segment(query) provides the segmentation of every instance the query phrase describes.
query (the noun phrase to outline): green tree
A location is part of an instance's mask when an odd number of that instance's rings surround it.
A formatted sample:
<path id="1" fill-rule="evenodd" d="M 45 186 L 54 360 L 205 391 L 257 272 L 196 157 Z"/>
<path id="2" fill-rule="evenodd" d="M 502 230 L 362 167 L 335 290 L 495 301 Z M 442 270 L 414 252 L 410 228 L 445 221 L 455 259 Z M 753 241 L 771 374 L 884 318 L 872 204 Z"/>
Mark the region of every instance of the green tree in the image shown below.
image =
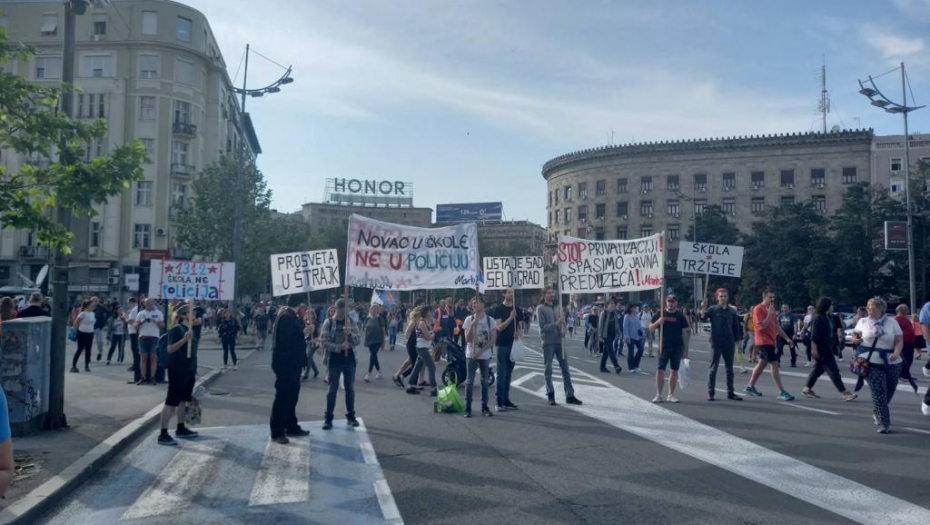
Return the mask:
<path id="1" fill-rule="evenodd" d="M 142 179 L 141 165 L 145 158 L 144 148 L 138 141 L 114 149 L 109 156 L 97 157 L 85 162 L 87 144 L 105 139 L 107 129 L 104 121 L 83 122 L 70 119 L 59 110 L 62 97 L 62 90 L 37 84 L 11 73 L 0 73 L 0 149 L 8 148 L 31 158 L 50 161 L 24 165 L 16 174 L 0 166 L 0 221 L 3 227 L 30 230 L 42 244 L 70 253 L 70 241 L 73 235 L 65 225 L 58 224 L 52 211 L 55 206 L 62 206 L 78 217 L 94 216 L 93 205 L 104 203 L 111 197 L 130 187 L 132 181 Z M 4 28 L 0 25 L 0 64 L 14 60 L 27 61 L 36 53 L 34 49 L 8 42 Z"/>

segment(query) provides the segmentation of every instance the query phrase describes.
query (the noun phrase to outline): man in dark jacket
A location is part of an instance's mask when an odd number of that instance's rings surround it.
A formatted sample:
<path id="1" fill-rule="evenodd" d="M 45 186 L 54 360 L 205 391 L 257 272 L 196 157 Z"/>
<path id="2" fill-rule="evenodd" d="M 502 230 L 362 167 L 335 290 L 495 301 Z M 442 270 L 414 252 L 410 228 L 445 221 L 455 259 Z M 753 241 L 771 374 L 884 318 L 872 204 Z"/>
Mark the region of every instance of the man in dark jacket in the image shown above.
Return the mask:
<path id="1" fill-rule="evenodd" d="M 276 376 L 275 395 L 270 422 L 271 439 L 278 444 L 289 444 L 288 436 L 305 436 L 310 433 L 300 427 L 296 415 L 296 406 L 299 398 L 300 376 L 303 367 L 307 366 L 307 360 L 303 330 L 303 325 L 295 309 L 300 305 L 303 297 L 300 293 L 288 296 L 288 307 L 282 315 L 277 318 L 274 333 L 274 342 L 272 360 L 272 369 Z"/>

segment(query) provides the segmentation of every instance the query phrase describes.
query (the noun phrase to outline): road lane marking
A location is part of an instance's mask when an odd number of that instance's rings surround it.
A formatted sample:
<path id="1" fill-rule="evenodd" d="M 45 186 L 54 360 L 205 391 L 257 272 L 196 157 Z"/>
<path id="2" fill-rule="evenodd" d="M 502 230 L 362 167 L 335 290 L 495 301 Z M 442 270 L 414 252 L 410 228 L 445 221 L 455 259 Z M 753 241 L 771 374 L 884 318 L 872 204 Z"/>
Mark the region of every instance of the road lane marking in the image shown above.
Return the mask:
<path id="1" fill-rule="evenodd" d="M 783 493 L 863 525 L 884 525 L 888 523 L 899 525 L 925 525 L 930 522 L 930 509 L 924 508 L 768 449 L 644 400 L 618 387 L 607 384 L 615 391 L 603 396 L 603 390 L 580 384 L 575 390 L 576 395 L 584 400 L 586 404 L 568 408 L 615 427 Z M 543 397 L 541 393 L 520 386 L 519 390 Z M 574 368 L 572 374 L 589 375 Z M 565 401 L 558 388 L 555 394 Z M 720 450 L 727 450 L 728 454 L 720 454 Z"/>
<path id="2" fill-rule="evenodd" d="M 821 413 L 832 415 L 841 415 L 840 413 L 821 409 L 814 408 L 788 402 L 777 401 L 777 404 L 783 406 L 789 406 L 794 408 L 806 410 Z"/>
<path id="3" fill-rule="evenodd" d="M 369 441 L 364 441 L 359 444 L 363 457 L 365 463 L 369 465 L 377 465 L 378 463 L 375 451 L 371 442 Z"/>
<path id="4" fill-rule="evenodd" d="M 728 393 L 727 390 L 718 388 L 714 389 L 718 392 L 724 393 Z M 745 395 L 734 391 L 733 393 L 738 396 L 741 397 L 746 397 Z"/>
<path id="5" fill-rule="evenodd" d="M 212 440 L 203 442 L 184 442 L 180 450 L 145 491 L 120 518 L 125 520 L 179 513 L 190 507 L 199 490 L 212 476 L 226 443 L 220 440 Z"/>
<path id="6" fill-rule="evenodd" d="M 926 430 L 919 429 L 911 427 L 902 427 L 903 429 L 924 434 L 926 434 L 930 435 L 930 431 Z"/>
<path id="7" fill-rule="evenodd" d="M 303 502 L 308 500 L 310 496 L 310 437 L 296 439 L 292 439 L 289 445 L 280 445 L 275 443 L 269 438 L 266 447 L 264 456 L 251 491 L 248 507 Z"/>

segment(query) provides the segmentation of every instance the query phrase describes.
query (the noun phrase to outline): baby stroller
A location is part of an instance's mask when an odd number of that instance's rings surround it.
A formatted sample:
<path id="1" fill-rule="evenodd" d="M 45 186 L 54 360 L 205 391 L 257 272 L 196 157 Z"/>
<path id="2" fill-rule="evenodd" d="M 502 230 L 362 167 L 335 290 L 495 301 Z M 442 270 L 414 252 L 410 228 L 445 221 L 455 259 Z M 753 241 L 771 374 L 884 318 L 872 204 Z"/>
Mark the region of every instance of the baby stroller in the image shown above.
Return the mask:
<path id="1" fill-rule="evenodd" d="M 439 342 L 442 346 L 443 352 L 449 362 L 442 374 L 442 381 L 444 385 L 449 385 L 454 384 L 457 386 L 465 382 L 467 378 L 466 357 L 465 351 L 457 344 L 449 338 L 444 338 Z M 494 384 L 495 380 L 495 376 L 492 367 L 489 371 L 489 386 Z"/>

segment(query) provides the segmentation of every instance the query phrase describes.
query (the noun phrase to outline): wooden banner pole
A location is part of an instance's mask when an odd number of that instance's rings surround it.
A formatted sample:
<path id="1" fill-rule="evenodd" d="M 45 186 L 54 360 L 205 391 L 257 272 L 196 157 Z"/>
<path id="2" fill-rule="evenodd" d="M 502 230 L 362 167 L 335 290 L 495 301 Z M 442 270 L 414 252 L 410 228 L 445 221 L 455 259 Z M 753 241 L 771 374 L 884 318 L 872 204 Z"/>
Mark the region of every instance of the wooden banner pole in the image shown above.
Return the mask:
<path id="1" fill-rule="evenodd" d="M 188 330 L 193 331 L 194 327 L 194 299 L 189 300 L 188 317 Z M 187 358 L 190 359 L 192 358 L 192 346 L 193 339 L 188 342 L 187 349 Z"/>
<path id="2" fill-rule="evenodd" d="M 663 259 L 662 272 L 662 282 L 660 294 L 659 314 L 660 319 L 664 319 L 665 315 L 666 283 L 666 276 L 665 261 L 667 253 L 665 240 L 663 231 L 660 238 L 660 242 L 662 242 Z M 659 355 L 661 356 L 663 350 L 664 330 L 664 321 L 659 327 Z"/>

